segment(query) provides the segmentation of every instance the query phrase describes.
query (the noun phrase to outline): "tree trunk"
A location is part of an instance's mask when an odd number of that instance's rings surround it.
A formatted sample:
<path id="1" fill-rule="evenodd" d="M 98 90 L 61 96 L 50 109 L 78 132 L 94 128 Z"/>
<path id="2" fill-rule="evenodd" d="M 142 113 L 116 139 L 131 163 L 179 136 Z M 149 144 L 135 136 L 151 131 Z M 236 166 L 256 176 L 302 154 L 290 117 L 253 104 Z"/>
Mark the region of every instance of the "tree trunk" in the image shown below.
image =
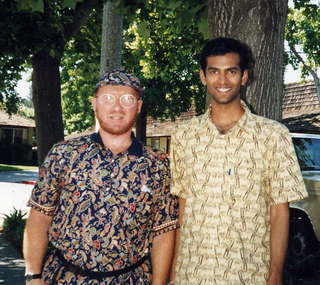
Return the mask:
<path id="1" fill-rule="evenodd" d="M 141 111 L 137 118 L 136 125 L 136 136 L 138 140 L 144 144 L 146 143 L 146 136 L 147 118 L 147 108 L 146 104 L 143 104 Z"/>
<path id="2" fill-rule="evenodd" d="M 122 15 L 119 14 L 115 7 L 115 4 L 109 0 L 104 3 L 103 12 L 103 22 L 102 31 L 101 48 L 100 71 L 101 75 L 105 73 L 106 71 L 110 71 L 114 69 L 121 68 L 121 56 L 122 44 L 123 22 Z"/>
<path id="3" fill-rule="evenodd" d="M 43 52 L 34 55 L 32 59 L 33 74 L 32 75 L 32 93 L 35 112 L 36 129 L 38 153 L 38 163 L 41 164 L 53 144 L 64 139 L 61 103 L 60 78 L 59 67 L 59 60 L 50 56 L 47 52 Z"/>
<path id="4" fill-rule="evenodd" d="M 284 48 L 284 32 L 288 6 L 288 0 L 268 1 L 270 0 L 208 0 L 208 27 L 210 37 L 214 38 L 220 36 L 232 37 L 242 41 L 251 47 L 255 60 L 254 75 L 254 79 L 247 88 L 244 100 L 252 107 L 254 112 L 260 115 L 281 121 L 282 115 L 283 81 L 283 70 L 284 66 L 283 62 Z"/>

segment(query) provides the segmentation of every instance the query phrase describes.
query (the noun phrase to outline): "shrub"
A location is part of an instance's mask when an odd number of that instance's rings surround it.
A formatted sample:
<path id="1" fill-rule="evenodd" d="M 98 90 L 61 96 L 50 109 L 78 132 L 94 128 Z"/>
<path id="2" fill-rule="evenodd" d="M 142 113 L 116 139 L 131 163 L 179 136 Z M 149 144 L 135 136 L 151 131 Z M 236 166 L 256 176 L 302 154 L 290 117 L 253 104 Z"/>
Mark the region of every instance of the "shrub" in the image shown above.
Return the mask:
<path id="1" fill-rule="evenodd" d="M 26 222 L 26 213 L 21 210 L 18 210 L 14 208 L 13 212 L 7 215 L 5 215 L 3 222 L 3 228 L 2 232 L 4 237 L 18 250 L 22 257 L 22 254 L 23 234 Z"/>

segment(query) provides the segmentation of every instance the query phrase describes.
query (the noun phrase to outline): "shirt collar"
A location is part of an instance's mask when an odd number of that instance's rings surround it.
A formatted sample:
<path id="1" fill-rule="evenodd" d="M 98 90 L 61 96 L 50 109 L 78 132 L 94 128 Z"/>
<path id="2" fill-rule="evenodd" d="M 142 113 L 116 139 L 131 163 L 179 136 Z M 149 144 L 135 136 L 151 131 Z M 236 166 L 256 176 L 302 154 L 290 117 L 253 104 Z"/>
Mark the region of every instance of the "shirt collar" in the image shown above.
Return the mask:
<path id="1" fill-rule="evenodd" d="M 235 132 L 233 131 L 239 130 L 246 131 L 244 132 L 249 132 L 249 127 L 248 123 L 252 114 L 249 108 L 246 103 L 242 100 L 241 101 L 241 105 L 244 110 L 244 114 L 241 117 L 237 123 L 230 131 L 223 135 L 231 134 Z M 212 122 L 211 119 L 211 106 L 206 112 L 204 117 L 206 121 L 209 128 L 214 131 L 219 133 L 218 129 L 215 126 Z"/>
<path id="2" fill-rule="evenodd" d="M 143 147 L 142 143 L 138 141 L 134 135 L 132 135 L 132 143 L 128 149 L 128 151 L 127 149 L 128 155 L 134 155 L 138 157 L 144 156 L 143 155 Z M 104 145 L 101 137 L 99 132 L 95 133 L 94 132 L 91 136 L 92 141 L 99 144 L 103 147 L 104 147 Z"/>

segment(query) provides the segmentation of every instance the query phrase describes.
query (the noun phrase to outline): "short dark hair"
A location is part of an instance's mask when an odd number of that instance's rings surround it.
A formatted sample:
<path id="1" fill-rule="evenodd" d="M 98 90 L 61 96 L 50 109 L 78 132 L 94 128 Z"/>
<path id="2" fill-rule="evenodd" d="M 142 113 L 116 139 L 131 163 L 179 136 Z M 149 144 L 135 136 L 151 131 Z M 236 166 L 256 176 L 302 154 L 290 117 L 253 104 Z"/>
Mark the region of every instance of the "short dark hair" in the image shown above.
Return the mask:
<path id="1" fill-rule="evenodd" d="M 211 56 L 222 55 L 229 53 L 235 53 L 239 54 L 240 59 L 240 63 L 239 63 L 241 71 L 248 70 L 252 69 L 253 62 L 253 58 L 251 50 L 246 44 L 238 40 L 231 38 L 223 37 L 219 37 L 208 41 L 202 50 L 200 56 L 200 63 L 201 69 L 205 71 L 207 64 L 207 58 Z"/>

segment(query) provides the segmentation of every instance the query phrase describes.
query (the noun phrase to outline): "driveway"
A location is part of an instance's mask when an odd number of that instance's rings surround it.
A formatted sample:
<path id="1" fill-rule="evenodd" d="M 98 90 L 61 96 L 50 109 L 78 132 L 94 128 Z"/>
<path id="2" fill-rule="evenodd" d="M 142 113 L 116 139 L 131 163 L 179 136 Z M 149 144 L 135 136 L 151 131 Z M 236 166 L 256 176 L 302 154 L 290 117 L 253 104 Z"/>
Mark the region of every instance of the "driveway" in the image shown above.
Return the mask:
<path id="1" fill-rule="evenodd" d="M 8 171 L 6 172 L 0 172 L 0 226 L 2 225 L 3 219 L 5 215 L 12 213 L 14 209 L 21 210 L 27 213 L 29 208 L 26 205 L 31 193 L 33 187 L 38 177 L 38 171 Z"/>
<path id="2" fill-rule="evenodd" d="M 38 178 L 38 170 L 29 170 L 27 171 L 1 171 L 0 174 L 0 182 L 20 182 L 18 183 L 27 182 L 33 182 L 37 180 Z"/>

